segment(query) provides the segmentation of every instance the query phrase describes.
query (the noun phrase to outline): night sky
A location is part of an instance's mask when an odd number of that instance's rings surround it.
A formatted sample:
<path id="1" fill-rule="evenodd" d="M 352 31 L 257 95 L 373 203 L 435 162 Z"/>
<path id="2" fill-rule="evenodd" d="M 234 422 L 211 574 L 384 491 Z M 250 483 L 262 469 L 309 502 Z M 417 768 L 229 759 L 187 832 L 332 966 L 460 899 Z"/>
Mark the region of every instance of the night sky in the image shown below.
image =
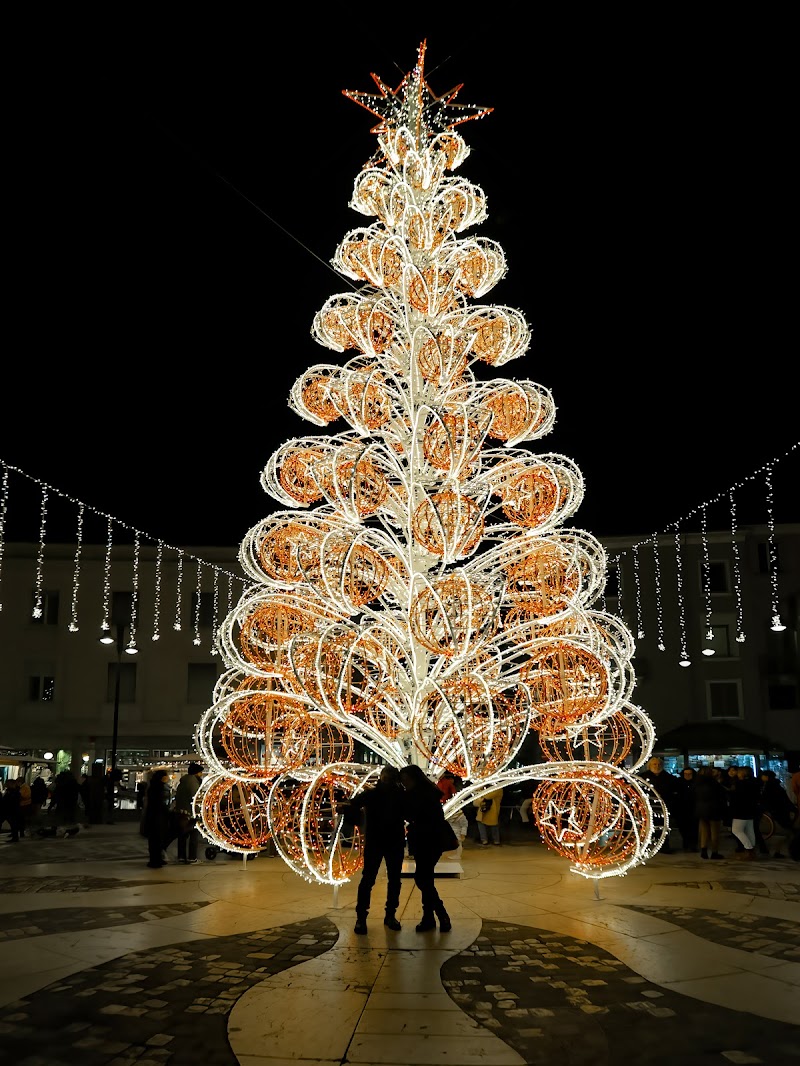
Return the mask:
<path id="1" fill-rule="evenodd" d="M 273 450 L 288 437 L 322 432 L 287 409 L 292 382 L 312 363 L 346 361 L 311 339 L 312 317 L 329 297 L 349 287 L 328 263 L 346 231 L 371 222 L 348 207 L 353 181 L 376 147 L 372 116 L 342 95 L 343 89 L 375 92 L 372 71 L 395 88 L 427 37 L 426 79 L 437 94 L 463 83 L 457 101 L 495 108 L 490 116 L 459 127 L 472 152 L 458 171 L 488 196 L 488 220 L 472 232 L 499 241 L 507 256 L 508 276 L 481 301 L 521 309 L 534 333 L 528 355 L 499 369 L 498 376 L 529 378 L 551 390 L 558 410 L 556 429 L 533 448 L 570 457 L 584 473 L 587 495 L 572 524 L 601 536 L 660 532 L 792 448 L 798 439 L 794 273 L 795 191 L 793 82 L 782 54 L 789 39 L 774 25 L 615 27 L 606 20 L 545 27 L 535 15 L 525 30 L 497 19 L 477 28 L 441 31 L 412 19 L 398 29 L 350 28 L 306 14 L 289 17 L 284 33 L 232 17 L 154 28 L 140 46 L 92 48 L 60 48 L 57 39 L 33 43 L 10 123 L 12 264 L 0 460 L 169 545 L 238 544 L 250 526 L 281 506 L 264 494 L 258 479 Z M 37 489 L 12 473 L 6 535 L 11 540 L 38 536 Z M 775 467 L 775 518 L 799 522 L 800 449 Z M 741 522 L 765 522 L 763 474 L 739 495 Z M 74 539 L 75 507 L 50 495 L 49 536 Z M 710 511 L 711 528 L 729 527 L 728 505 Z M 86 538 L 103 540 L 104 522 L 87 516 Z"/>

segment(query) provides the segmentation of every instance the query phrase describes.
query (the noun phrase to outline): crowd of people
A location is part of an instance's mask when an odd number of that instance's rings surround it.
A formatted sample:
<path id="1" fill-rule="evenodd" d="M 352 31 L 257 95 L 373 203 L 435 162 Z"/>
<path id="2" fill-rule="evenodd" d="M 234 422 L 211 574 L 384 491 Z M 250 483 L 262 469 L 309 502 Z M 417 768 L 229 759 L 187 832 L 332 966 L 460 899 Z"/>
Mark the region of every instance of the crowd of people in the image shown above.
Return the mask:
<path id="1" fill-rule="evenodd" d="M 676 827 L 684 852 L 699 852 L 702 859 L 723 860 L 720 843 L 722 829 L 727 828 L 736 842 L 734 856 L 751 862 L 759 855 L 770 855 L 768 840 L 776 842 L 773 858 L 785 858 L 784 846 L 792 858 L 800 858 L 797 854 L 800 819 L 798 815 L 799 794 L 792 795 L 771 769 L 762 768 L 756 777 L 751 764 L 731 765 L 725 769 L 711 764 L 684 767 L 679 775 L 668 772 L 661 757 L 652 757 L 641 775 L 659 795 L 667 811 L 670 827 Z M 766 840 L 761 826 L 766 815 L 772 822 L 772 831 Z M 800 774 L 795 773 L 790 787 L 800 792 Z M 661 851 L 668 854 L 673 850 L 667 833 Z"/>

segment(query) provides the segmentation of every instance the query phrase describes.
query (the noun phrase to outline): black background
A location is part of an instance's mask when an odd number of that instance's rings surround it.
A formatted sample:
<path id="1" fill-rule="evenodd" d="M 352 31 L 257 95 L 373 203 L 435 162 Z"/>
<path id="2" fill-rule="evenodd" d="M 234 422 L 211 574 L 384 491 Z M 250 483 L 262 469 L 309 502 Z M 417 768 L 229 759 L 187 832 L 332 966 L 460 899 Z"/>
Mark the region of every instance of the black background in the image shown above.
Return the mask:
<path id="1" fill-rule="evenodd" d="M 272 451 L 286 438 L 320 432 L 286 407 L 291 384 L 310 364 L 346 360 L 315 343 L 309 331 L 317 309 L 348 285 L 329 264 L 347 230 L 370 222 L 348 207 L 353 181 L 375 147 L 372 116 L 342 95 L 342 89 L 373 91 L 372 71 L 395 88 L 427 37 L 426 79 L 438 95 L 463 82 L 457 101 L 494 107 L 492 115 L 459 128 L 472 151 L 459 172 L 486 192 L 489 217 L 477 232 L 503 245 L 509 274 L 483 301 L 521 309 L 534 332 L 528 356 L 499 370 L 499 376 L 530 378 L 551 390 L 558 409 L 556 429 L 534 447 L 570 457 L 584 473 L 587 495 L 573 523 L 598 535 L 654 533 L 678 522 L 695 526 L 698 505 L 724 496 L 710 511 L 711 527 L 728 528 L 727 489 L 737 484 L 741 522 L 766 520 L 762 465 L 791 451 L 798 434 L 793 260 L 796 244 L 793 86 L 786 57 L 791 36 L 775 12 L 743 22 L 651 17 L 649 23 L 604 15 L 522 16 L 511 5 L 470 15 L 465 7 L 432 25 L 388 11 L 358 24 L 305 8 L 275 19 L 173 12 L 172 22 L 28 27 L 11 46 L 17 75 L 8 112 L 10 279 L 0 456 L 13 470 L 5 534 L 11 540 L 38 536 L 38 481 L 52 485 L 48 535 L 72 540 L 77 499 L 88 505 L 85 537 L 104 540 L 103 513 L 170 545 L 238 544 L 249 527 L 280 506 L 263 493 L 258 478 Z M 797 522 L 798 449 L 774 468 L 776 520 Z"/>

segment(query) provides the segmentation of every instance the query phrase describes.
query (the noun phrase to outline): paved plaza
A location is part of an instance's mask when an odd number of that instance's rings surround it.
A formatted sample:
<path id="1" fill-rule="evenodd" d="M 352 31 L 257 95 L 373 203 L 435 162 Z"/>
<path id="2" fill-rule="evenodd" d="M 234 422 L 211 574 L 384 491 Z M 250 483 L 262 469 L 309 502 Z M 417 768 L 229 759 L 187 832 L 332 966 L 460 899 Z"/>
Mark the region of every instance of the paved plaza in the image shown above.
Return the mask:
<path id="1" fill-rule="evenodd" d="M 245 861 L 222 853 L 191 866 L 177 863 L 172 845 L 169 865 L 152 871 L 134 820 L 82 829 L 74 838 L 0 838 L 1 1060 L 21 1066 L 123 1066 L 127 1064 L 242 1066 L 385 1064 L 602 1066 L 620 1061 L 648 1066 L 800 1065 L 800 863 L 770 858 L 748 864 L 735 859 L 732 839 L 725 840 L 726 861 L 711 863 L 694 854 L 661 855 L 623 877 L 587 882 L 522 826 L 507 831 L 503 846 L 488 848 L 465 842 L 461 876 L 439 878 L 438 887 L 453 921 L 452 932 L 418 934 L 419 895 L 410 878 L 403 879 L 399 933 L 382 926 L 383 874 L 375 885 L 368 936 L 353 935 L 355 882 L 335 888 L 307 883 L 269 852 Z"/>

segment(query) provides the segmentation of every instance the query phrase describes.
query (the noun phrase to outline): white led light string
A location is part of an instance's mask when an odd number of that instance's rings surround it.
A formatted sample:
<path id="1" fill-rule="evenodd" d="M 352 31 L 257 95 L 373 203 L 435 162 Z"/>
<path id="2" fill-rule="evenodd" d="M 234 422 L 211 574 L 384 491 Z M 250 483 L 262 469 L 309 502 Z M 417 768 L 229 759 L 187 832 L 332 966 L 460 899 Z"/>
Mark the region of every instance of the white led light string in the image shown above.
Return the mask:
<path id="1" fill-rule="evenodd" d="M 637 638 L 642 640 L 645 636 L 643 619 L 639 567 L 639 545 L 635 545 L 633 551 L 635 596 L 637 627 Z"/>
<path id="2" fill-rule="evenodd" d="M 767 464 L 765 477 L 766 491 L 766 502 L 768 517 L 768 562 L 771 591 L 772 615 L 771 629 L 775 632 L 783 632 L 786 627 L 781 621 L 779 611 L 778 588 L 778 571 L 777 548 L 775 543 L 774 520 L 774 508 L 772 474 L 772 464 Z"/>
<path id="3" fill-rule="evenodd" d="M 202 578 L 201 566 L 198 559 L 196 567 L 196 593 L 194 609 L 194 622 L 195 634 L 193 640 L 194 646 L 200 646 L 201 642 L 200 631 L 200 614 L 201 600 Z"/>
<path id="4" fill-rule="evenodd" d="M 163 551 L 164 546 L 162 541 L 158 541 L 155 569 L 154 588 L 154 609 L 152 641 L 158 641 L 160 638 L 160 620 L 161 598 L 162 573 Z"/>
<path id="5" fill-rule="evenodd" d="M 115 526 L 133 533 L 135 543 L 134 578 L 138 583 L 141 543 L 151 540 L 157 544 L 157 604 L 160 603 L 161 579 L 160 575 L 164 549 L 175 551 L 178 556 L 178 587 L 176 597 L 176 629 L 180 630 L 180 582 L 183 557 L 196 559 L 198 567 L 211 566 L 216 572 L 219 568 L 156 539 L 107 513 L 96 509 L 43 481 L 0 459 L 3 470 L 0 506 L 0 564 L 5 544 L 5 522 L 11 490 L 11 475 L 17 475 L 38 486 L 41 492 L 39 536 L 33 616 L 41 617 L 43 604 L 44 570 L 48 508 L 53 496 L 79 508 L 78 553 L 82 553 L 82 545 L 86 514 L 94 514 L 106 520 L 106 530 L 101 630 L 108 631 L 111 627 L 111 573 L 113 562 L 113 539 Z M 234 580 L 242 588 L 245 584 L 239 575 L 224 570 L 231 584 Z M 77 615 L 73 610 L 68 627 L 71 632 L 77 631 L 78 622 Z M 73 572 L 73 579 L 79 583 L 80 570 L 76 567 Z M 78 586 L 73 585 L 73 601 L 77 604 Z M 154 633 L 158 632 L 158 613 Z"/>
<path id="6" fill-rule="evenodd" d="M 140 542 L 138 532 L 135 537 L 134 547 L 132 581 L 131 612 L 129 627 L 129 636 L 127 652 L 133 654 L 136 650 L 136 636 L 138 616 L 139 574 Z"/>
<path id="7" fill-rule="evenodd" d="M 71 633 L 79 631 L 78 618 L 78 594 L 80 579 L 80 564 L 82 545 L 84 510 L 82 504 L 78 509 L 76 539 L 76 549 L 74 554 L 71 605 L 71 616 L 68 628 Z"/>
<path id="8" fill-rule="evenodd" d="M 33 618 L 38 619 L 42 617 L 44 556 L 46 539 L 47 507 L 48 494 L 47 487 L 42 484 L 41 489 L 40 518 L 40 531 L 36 565 L 35 596 L 32 614 Z"/>
<path id="9" fill-rule="evenodd" d="M 652 539 L 654 563 L 655 596 L 656 604 L 658 641 L 657 646 L 660 651 L 665 651 L 663 608 L 661 590 L 661 579 L 660 562 L 658 546 L 658 538 L 655 534 Z"/>
<path id="10" fill-rule="evenodd" d="M 731 520 L 731 540 L 733 560 L 734 580 L 734 588 L 736 603 L 736 624 L 737 634 L 735 639 L 739 643 L 744 643 L 746 639 L 743 626 L 743 602 L 741 580 L 741 571 L 739 545 L 737 539 L 736 505 L 734 493 L 732 490 L 729 495 Z"/>
<path id="11" fill-rule="evenodd" d="M 679 621 L 680 651 L 679 665 L 688 668 L 691 664 L 687 650 L 687 642 L 684 593 L 683 585 L 682 564 L 681 535 L 677 530 L 674 535 L 675 541 L 676 571 L 676 590 Z"/>
<path id="12" fill-rule="evenodd" d="M 110 631 L 111 595 L 111 580 L 113 541 L 112 521 L 109 515 L 107 519 L 106 548 L 104 559 L 103 592 L 103 615 L 101 623 L 101 631 Z"/>
<path id="13" fill-rule="evenodd" d="M 183 552 L 179 550 L 177 560 L 176 595 L 176 600 L 175 617 L 173 627 L 174 631 L 180 631 L 182 627 L 182 592 L 183 570 L 183 561 L 184 557 Z"/>
<path id="14" fill-rule="evenodd" d="M 702 654 L 706 656 L 712 656 L 716 653 L 712 645 L 714 638 L 714 632 L 712 622 L 712 606 L 710 580 L 710 565 L 707 520 L 707 509 L 704 504 L 701 509 L 702 570 L 702 582 L 705 607 L 705 622 L 706 626 L 705 635 L 706 645 L 702 650 Z"/>
<path id="15" fill-rule="evenodd" d="M 211 652 L 212 656 L 218 654 L 216 646 L 216 638 L 218 626 L 219 613 L 219 569 L 214 566 L 213 593 L 213 612 L 212 621 Z"/>
<path id="16" fill-rule="evenodd" d="M 0 495 L 0 588 L 2 587 L 3 567 L 3 562 L 5 546 L 5 527 L 8 505 L 9 481 L 9 475 L 8 468 L 3 463 L 2 488 Z M 0 597 L 0 612 L 3 608 L 2 600 Z"/>

